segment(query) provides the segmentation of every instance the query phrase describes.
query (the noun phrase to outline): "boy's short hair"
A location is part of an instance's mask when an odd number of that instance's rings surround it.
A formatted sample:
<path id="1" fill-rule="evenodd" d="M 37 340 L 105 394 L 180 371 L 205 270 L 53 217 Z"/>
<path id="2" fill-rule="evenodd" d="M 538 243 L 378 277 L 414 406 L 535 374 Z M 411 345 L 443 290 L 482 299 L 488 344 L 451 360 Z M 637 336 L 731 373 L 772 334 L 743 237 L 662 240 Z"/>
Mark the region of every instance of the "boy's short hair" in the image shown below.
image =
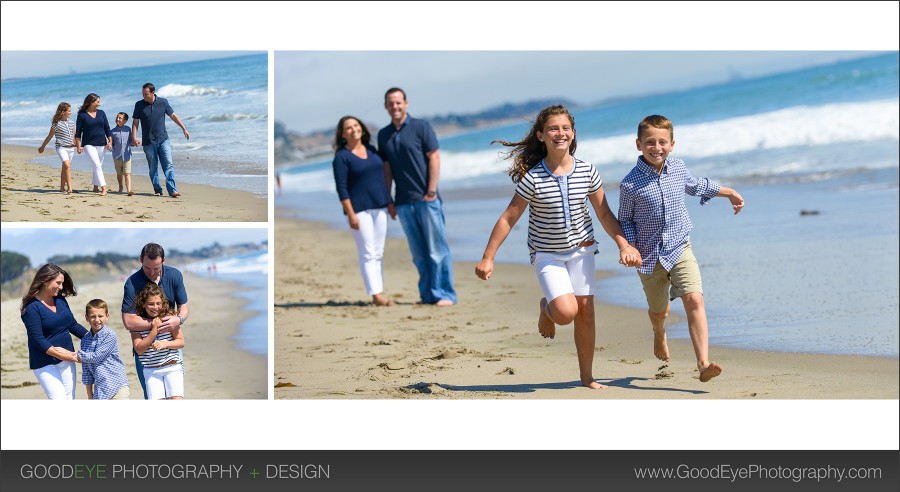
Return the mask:
<path id="1" fill-rule="evenodd" d="M 651 115 L 646 117 L 639 123 L 638 128 L 637 138 L 641 139 L 644 133 L 650 128 L 655 128 L 668 130 L 670 134 L 670 138 L 674 139 L 673 123 L 665 117 L 660 115 Z"/>
<path id="2" fill-rule="evenodd" d="M 116 114 L 118 115 L 116 116 L 121 115 L 123 116 L 123 122 L 127 122 L 129 117 L 127 113 L 123 112 L 120 112 Z"/>
<path id="3" fill-rule="evenodd" d="M 91 309 L 101 309 L 105 311 L 108 316 L 108 305 L 104 300 L 100 299 L 92 299 L 86 304 L 85 311 L 85 316 L 89 315 Z"/>

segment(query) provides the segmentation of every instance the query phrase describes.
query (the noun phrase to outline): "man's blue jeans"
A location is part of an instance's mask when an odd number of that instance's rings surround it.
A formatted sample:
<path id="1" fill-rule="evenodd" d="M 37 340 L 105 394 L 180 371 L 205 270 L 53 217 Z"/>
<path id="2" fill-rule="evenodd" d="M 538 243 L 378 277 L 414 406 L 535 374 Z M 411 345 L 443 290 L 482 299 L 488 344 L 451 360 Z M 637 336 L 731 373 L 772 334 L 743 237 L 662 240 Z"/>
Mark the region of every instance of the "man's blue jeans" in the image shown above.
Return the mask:
<path id="1" fill-rule="evenodd" d="M 433 304 L 445 299 L 456 303 L 457 299 L 453 283 L 451 254 L 445 236 L 445 222 L 440 199 L 400 205 L 395 208 L 408 242 L 413 261 L 420 275 L 418 285 L 421 301 L 427 304 Z"/>
<path id="2" fill-rule="evenodd" d="M 166 182 L 166 186 L 169 196 L 177 191 L 175 180 L 170 140 L 166 140 L 158 144 L 143 145 L 143 149 L 149 166 L 149 176 L 155 193 L 162 194 L 162 190 L 159 179 L 158 172 L 159 165 L 163 166 L 162 167 Z"/>

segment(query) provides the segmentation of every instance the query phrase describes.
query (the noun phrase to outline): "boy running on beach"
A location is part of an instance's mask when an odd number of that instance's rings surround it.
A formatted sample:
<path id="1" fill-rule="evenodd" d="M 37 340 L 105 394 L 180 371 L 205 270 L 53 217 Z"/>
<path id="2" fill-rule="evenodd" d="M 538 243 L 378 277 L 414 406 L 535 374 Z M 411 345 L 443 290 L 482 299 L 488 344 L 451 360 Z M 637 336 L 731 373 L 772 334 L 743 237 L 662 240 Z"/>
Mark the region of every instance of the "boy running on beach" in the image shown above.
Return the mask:
<path id="1" fill-rule="evenodd" d="M 708 358 L 708 329 L 699 266 L 692 252 L 689 235 L 692 224 L 685 205 L 684 193 L 701 197 L 701 206 L 714 197 L 728 197 L 735 215 L 742 210 L 745 201 L 737 191 L 720 185 L 710 179 L 693 177 L 680 159 L 667 157 L 675 145 L 672 122 L 661 115 L 650 115 L 639 123 L 636 146 L 641 153 L 634 168 L 621 182 L 618 219 L 628 242 L 639 250 L 644 263 L 637 269 L 649 306 L 648 313 L 654 333 L 654 354 L 661 361 L 670 361 L 664 322 L 670 311 L 670 300 L 681 297 L 687 315 L 689 332 L 696 358 L 700 382 L 706 382 L 722 373 L 723 368 Z"/>
<path id="2" fill-rule="evenodd" d="M 116 127 L 111 130 L 112 134 L 112 153 L 117 176 L 118 188 L 118 193 L 122 193 L 123 189 L 123 178 L 128 197 L 135 195 L 131 188 L 131 159 L 132 153 L 131 130 L 124 126 L 128 119 L 128 115 L 123 112 L 119 112 L 116 117 Z"/>
<path id="3" fill-rule="evenodd" d="M 108 315 L 108 304 L 101 299 L 93 299 L 87 303 L 85 310 L 85 317 L 90 326 L 90 330 L 81 341 L 81 348 L 76 353 L 77 361 L 83 364 L 82 381 L 86 388 L 88 399 L 107 399 L 120 400 L 129 399 L 130 393 L 124 365 L 120 357 L 117 337 L 114 331 L 107 327 Z"/>
<path id="4" fill-rule="evenodd" d="M 641 265 L 640 253 L 628 243 L 606 200 L 596 168 L 591 164 L 575 158 L 576 140 L 574 118 L 563 105 L 542 109 L 529 132 L 521 142 L 494 141 L 513 148 L 506 157 L 514 160 L 508 172 L 517 187 L 511 202 L 495 224 L 481 261 L 476 267 L 476 276 L 487 281 L 492 275 L 496 253 L 525 209 L 529 207 L 528 245 L 531 257 L 544 297 L 540 300 L 539 331 L 544 338 L 555 338 L 556 324 L 565 325 L 574 322 L 574 336 L 582 385 L 592 389 L 607 388 L 593 379 L 592 370 L 596 333 L 594 311 L 594 255 L 598 249 L 587 204 L 589 200 L 604 230 L 615 242 L 619 250 L 620 262 L 628 267 Z"/>

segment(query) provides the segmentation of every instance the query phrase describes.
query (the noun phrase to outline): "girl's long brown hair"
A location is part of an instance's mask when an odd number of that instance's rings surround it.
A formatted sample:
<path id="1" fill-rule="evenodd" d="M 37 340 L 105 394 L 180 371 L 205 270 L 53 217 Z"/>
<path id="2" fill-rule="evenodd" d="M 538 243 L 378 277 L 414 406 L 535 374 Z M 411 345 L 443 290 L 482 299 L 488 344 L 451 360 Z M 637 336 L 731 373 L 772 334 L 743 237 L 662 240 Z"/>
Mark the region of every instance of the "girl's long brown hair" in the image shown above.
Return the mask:
<path id="1" fill-rule="evenodd" d="M 506 172 L 514 183 L 518 183 L 527 172 L 547 156 L 546 145 L 537 138 L 537 132 L 543 132 L 548 119 L 557 115 L 565 115 L 569 119 L 574 132 L 575 124 L 574 118 L 565 106 L 559 105 L 554 105 L 541 110 L 538 114 L 528 134 L 520 142 L 511 142 L 500 140 L 495 140 L 490 143 L 499 143 L 512 149 L 502 158 L 514 160 Z M 568 153 L 573 156 L 577 146 L 577 138 L 573 138 Z"/>

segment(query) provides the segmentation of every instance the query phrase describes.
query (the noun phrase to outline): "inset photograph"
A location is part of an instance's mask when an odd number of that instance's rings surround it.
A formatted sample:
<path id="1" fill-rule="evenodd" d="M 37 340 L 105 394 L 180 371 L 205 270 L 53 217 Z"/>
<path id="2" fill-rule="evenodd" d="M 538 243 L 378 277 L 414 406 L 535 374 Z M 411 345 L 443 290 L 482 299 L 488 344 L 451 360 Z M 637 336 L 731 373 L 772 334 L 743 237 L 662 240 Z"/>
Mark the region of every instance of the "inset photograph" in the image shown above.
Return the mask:
<path id="1" fill-rule="evenodd" d="M 53 229 L 3 228 L 2 233 L 2 380 L 1 399 L 267 399 L 268 303 L 268 245 L 266 228 L 220 229 L 178 229 L 175 234 L 154 238 L 150 230 L 118 229 Z"/>
<path id="2" fill-rule="evenodd" d="M 274 397 L 280 399 L 890 399 L 898 398 L 898 121 L 898 60 L 896 52 L 614 52 L 610 51 L 510 52 L 275 52 L 275 161 Z M 877 265 L 860 267 L 862 258 L 875 258 Z"/>
<path id="3" fill-rule="evenodd" d="M 268 53 L 262 52 L 84 51 L 2 51 L 2 60 L 2 178 L 0 204 L 3 222 L 267 222 L 268 176 Z"/>

